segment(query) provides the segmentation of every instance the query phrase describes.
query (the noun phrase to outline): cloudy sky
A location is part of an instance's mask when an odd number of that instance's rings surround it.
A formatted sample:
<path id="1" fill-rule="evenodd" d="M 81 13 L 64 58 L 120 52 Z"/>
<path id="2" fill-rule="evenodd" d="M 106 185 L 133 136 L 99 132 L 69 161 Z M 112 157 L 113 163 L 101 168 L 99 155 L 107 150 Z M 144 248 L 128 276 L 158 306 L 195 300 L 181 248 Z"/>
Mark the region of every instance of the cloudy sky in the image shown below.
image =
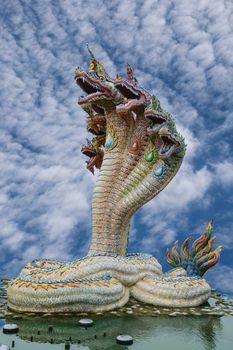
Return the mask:
<path id="1" fill-rule="evenodd" d="M 171 246 L 175 239 L 182 240 L 191 234 L 194 239 L 200 234 L 209 219 L 213 219 L 217 243 L 223 246 L 221 261 L 207 276 L 212 285 L 233 294 L 233 211 L 233 173 L 232 150 L 233 115 L 233 4 L 231 0 L 140 0 L 136 1 L 80 0 L 0 0 L 0 72 L 1 76 L 0 97 L 1 108 L 0 129 L 0 232 L 1 252 L 0 256 L 1 276 L 16 276 L 25 262 L 39 257 L 73 260 L 86 254 L 91 236 L 91 199 L 96 178 L 85 169 L 85 157 L 81 155 L 80 149 L 87 136 L 85 128 L 85 115 L 76 103 L 80 92 L 73 79 L 75 67 L 88 67 L 87 42 L 112 76 L 118 73 L 124 76 L 127 62 L 133 66 L 137 77 L 143 87 L 158 96 L 163 107 L 175 116 L 178 130 L 185 136 L 188 147 L 184 163 L 175 178 L 160 195 L 145 206 L 134 217 L 131 229 L 130 251 L 141 251 L 154 254 L 164 266 L 164 270 L 168 269 L 164 258 L 166 247 Z"/>

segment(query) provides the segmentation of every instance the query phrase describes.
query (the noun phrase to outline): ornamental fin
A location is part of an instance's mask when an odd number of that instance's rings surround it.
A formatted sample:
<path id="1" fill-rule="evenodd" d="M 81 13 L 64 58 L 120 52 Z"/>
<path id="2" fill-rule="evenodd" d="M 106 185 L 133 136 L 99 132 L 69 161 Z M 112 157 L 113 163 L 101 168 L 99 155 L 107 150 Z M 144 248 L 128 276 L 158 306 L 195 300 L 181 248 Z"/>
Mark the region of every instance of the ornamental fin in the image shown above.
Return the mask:
<path id="1" fill-rule="evenodd" d="M 190 238 L 187 238 L 184 242 L 181 247 L 180 252 L 178 250 L 178 241 L 175 242 L 173 247 L 169 252 L 168 248 L 166 252 L 166 257 L 168 264 L 172 265 L 174 268 L 181 267 L 186 270 L 188 275 L 193 276 L 203 276 L 205 272 L 216 264 L 219 260 L 222 247 L 218 246 L 215 250 L 211 251 L 212 250 L 215 237 L 212 237 L 212 227 L 213 229 L 212 221 L 209 221 L 203 233 L 192 245 L 188 251 L 188 246 Z"/>

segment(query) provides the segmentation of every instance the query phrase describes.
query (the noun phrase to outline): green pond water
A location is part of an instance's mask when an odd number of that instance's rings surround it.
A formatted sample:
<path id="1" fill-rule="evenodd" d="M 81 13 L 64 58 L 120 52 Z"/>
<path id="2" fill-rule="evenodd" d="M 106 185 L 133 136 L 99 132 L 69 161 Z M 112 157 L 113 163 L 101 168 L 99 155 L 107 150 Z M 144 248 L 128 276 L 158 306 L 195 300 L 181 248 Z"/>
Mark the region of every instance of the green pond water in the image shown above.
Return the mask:
<path id="1" fill-rule="evenodd" d="M 69 350 L 75 349 L 98 350 L 135 350 L 164 350 L 168 349 L 189 350 L 233 350 L 233 300 L 219 294 L 214 291 L 208 303 L 197 308 L 175 309 L 162 308 L 144 304 L 132 300 L 124 307 L 116 311 L 94 314 L 59 314 L 55 315 L 47 314 L 38 315 L 31 313 L 14 313 L 7 309 L 6 292 L 6 283 L 0 287 L 0 344 L 7 345 L 10 349 L 21 350 L 54 350 L 58 349 Z M 116 344 L 116 337 L 121 334 L 127 334 L 133 337 L 134 341 L 132 345 L 128 346 Z M 18 325 L 19 331 L 17 335 L 8 335 L 3 333 L 2 328 L 5 323 L 13 323 Z M 91 318 L 94 322 L 93 327 L 86 328 L 80 327 L 78 322 L 82 318 Z"/>
<path id="2" fill-rule="evenodd" d="M 15 341 L 14 349 L 22 350 L 33 349 L 65 349 L 65 341 L 70 341 L 70 349 L 110 350 L 123 349 L 161 350 L 164 349 L 190 349 L 197 350 L 206 349 L 233 350 L 233 317 L 229 316 L 220 317 L 208 316 L 184 316 L 174 317 L 164 316 L 152 317 L 144 316 L 140 317 L 132 316 L 118 317 L 95 318 L 93 327 L 85 329 L 79 326 L 77 318 L 70 318 L 58 319 L 54 318 L 33 320 L 19 320 L 15 321 L 19 327 L 19 331 L 18 335 L 5 335 L 1 330 L 0 339 L 0 343 L 7 345 L 12 349 L 12 341 Z M 134 339 L 133 345 L 127 346 L 116 344 L 116 337 L 120 334 L 130 334 Z M 54 330 L 48 330 L 52 326 Z"/>

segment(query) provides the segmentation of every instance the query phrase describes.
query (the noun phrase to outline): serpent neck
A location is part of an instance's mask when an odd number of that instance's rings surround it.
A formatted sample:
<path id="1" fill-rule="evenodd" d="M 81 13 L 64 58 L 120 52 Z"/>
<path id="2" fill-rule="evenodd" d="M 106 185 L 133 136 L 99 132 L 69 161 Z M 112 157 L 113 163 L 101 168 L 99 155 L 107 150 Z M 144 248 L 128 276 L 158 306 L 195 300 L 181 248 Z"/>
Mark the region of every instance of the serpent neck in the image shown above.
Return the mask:
<path id="1" fill-rule="evenodd" d="M 158 153 L 158 147 L 147 136 L 146 126 L 143 114 L 138 116 L 136 122 L 132 118 L 124 119 L 115 112 L 108 114 L 107 122 L 107 132 L 105 149 L 105 153 L 102 166 L 99 174 L 94 192 L 92 206 L 92 238 L 88 255 L 101 254 L 126 255 L 128 242 L 130 222 L 132 215 L 142 206 L 158 194 L 171 180 L 177 172 L 182 162 L 183 156 L 172 155 L 170 158 L 165 160 L 161 159 Z M 138 149 L 133 149 L 136 143 L 139 145 Z M 109 139 L 112 144 L 108 146 Z"/>
<path id="2" fill-rule="evenodd" d="M 105 147 L 105 152 L 103 161 L 94 191 L 92 205 L 92 238 L 89 250 L 88 255 L 99 254 L 109 254 L 118 255 L 120 249 L 125 256 L 126 249 L 122 250 L 119 246 L 115 230 L 115 227 L 110 220 L 112 208 L 112 199 L 118 175 L 120 171 L 124 157 L 124 152 L 130 127 L 128 123 L 115 112 L 108 113 L 106 120 L 107 122 L 106 143 L 109 138 L 109 143 L 113 142 L 113 147 Z M 113 220 L 121 220 L 117 218 Z"/>

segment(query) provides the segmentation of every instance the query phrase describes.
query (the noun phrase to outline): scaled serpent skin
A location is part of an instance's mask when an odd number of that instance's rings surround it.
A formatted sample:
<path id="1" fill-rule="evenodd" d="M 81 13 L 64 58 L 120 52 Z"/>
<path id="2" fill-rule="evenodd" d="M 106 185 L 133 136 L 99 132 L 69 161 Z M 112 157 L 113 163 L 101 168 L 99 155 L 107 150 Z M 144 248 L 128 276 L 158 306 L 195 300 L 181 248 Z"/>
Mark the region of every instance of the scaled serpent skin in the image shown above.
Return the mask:
<path id="1" fill-rule="evenodd" d="M 131 295 L 138 300 L 155 305 L 174 307 L 198 306 L 209 298 L 211 289 L 206 280 L 201 277 L 205 271 L 217 263 L 221 247 L 211 252 L 213 245 L 212 226 L 210 222 L 201 237 L 193 243 L 192 247 L 188 251 L 188 240 L 184 241 L 179 254 L 177 241 L 172 249 L 167 251 L 167 260 L 174 268 L 168 273 L 163 275 L 161 266 L 153 256 L 141 253 L 131 254 L 127 252 L 130 222 L 132 215 L 142 206 L 164 189 L 178 171 L 185 154 L 184 138 L 178 133 L 172 116 L 162 108 L 156 96 L 152 96 L 139 85 L 131 67 L 127 65 L 127 78 L 122 78 L 117 75 L 114 80 L 110 77 L 88 47 L 90 55 L 90 66 L 88 72 L 77 68 L 75 75 L 76 82 L 86 95 L 79 98 L 79 104 L 87 114 L 87 128 L 95 137 L 82 147 L 82 153 L 89 157 L 86 168 L 94 174 L 95 168 L 100 169 L 94 192 L 92 206 L 92 238 L 87 256 L 70 263 L 47 260 L 37 260 L 27 264 L 17 278 L 13 280 L 8 288 L 8 306 L 12 309 L 18 311 L 43 312 L 95 312 L 111 310 L 125 305 Z"/>

